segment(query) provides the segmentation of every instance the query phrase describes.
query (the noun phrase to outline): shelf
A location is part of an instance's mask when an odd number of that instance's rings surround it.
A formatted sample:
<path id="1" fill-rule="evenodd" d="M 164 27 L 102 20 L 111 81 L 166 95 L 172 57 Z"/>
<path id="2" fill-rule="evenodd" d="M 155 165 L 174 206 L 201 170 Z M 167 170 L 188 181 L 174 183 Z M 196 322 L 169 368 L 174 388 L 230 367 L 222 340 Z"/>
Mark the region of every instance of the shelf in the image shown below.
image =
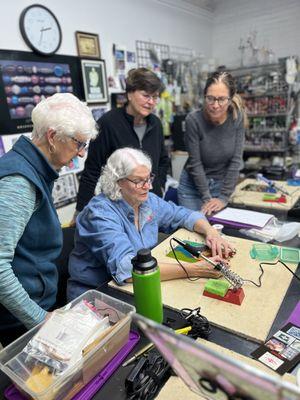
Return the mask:
<path id="1" fill-rule="evenodd" d="M 287 91 L 272 91 L 274 92 L 269 91 L 271 92 L 266 92 L 259 94 L 251 94 L 239 93 L 241 97 L 245 99 L 252 98 L 266 97 L 277 96 L 283 96 L 287 97 L 288 96 Z"/>
<path id="2" fill-rule="evenodd" d="M 266 114 L 262 113 L 255 114 L 247 113 L 247 115 L 249 118 L 260 117 L 274 117 L 281 116 L 285 117 L 289 115 L 288 111 L 283 113 L 270 113 Z"/>
<path id="3" fill-rule="evenodd" d="M 247 132 L 252 133 L 263 133 L 261 134 L 269 133 L 286 132 L 287 132 L 287 128 L 269 128 L 261 129 L 257 128 L 259 129 L 248 129 Z"/>
<path id="4" fill-rule="evenodd" d="M 240 76 L 249 74 L 254 72 L 256 73 L 265 72 L 269 70 L 280 70 L 282 69 L 282 65 L 278 63 L 273 63 L 271 64 L 265 64 L 259 65 L 247 66 L 236 68 L 230 69 L 229 72 L 236 77 L 236 76 Z"/>
<path id="5" fill-rule="evenodd" d="M 247 66 L 229 70 L 236 80 L 240 96 L 243 98 L 250 127 L 247 128 L 244 149 L 245 158 L 259 157 L 270 161 L 276 155 L 284 159 L 287 156 L 289 149 L 287 145 L 288 141 L 288 128 L 291 111 L 290 106 L 290 87 L 285 81 L 285 62 L 278 62 L 270 64 Z"/>
<path id="6" fill-rule="evenodd" d="M 286 149 L 279 149 L 275 150 L 275 149 L 262 148 L 248 147 L 244 147 L 244 153 L 264 153 L 273 154 L 280 153 L 284 153 L 288 150 Z"/>

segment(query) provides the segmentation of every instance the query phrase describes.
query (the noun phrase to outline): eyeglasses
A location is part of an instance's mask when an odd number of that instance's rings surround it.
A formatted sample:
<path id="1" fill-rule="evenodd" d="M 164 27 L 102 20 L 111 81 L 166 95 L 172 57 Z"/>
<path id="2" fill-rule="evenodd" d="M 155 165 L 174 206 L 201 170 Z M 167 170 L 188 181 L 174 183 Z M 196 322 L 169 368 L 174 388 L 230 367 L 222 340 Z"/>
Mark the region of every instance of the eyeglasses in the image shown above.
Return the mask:
<path id="1" fill-rule="evenodd" d="M 231 99 L 230 97 L 216 97 L 208 95 L 204 97 L 206 101 L 209 105 L 212 105 L 217 101 L 219 105 L 219 106 L 223 106 L 227 104 L 228 104 Z"/>
<path id="2" fill-rule="evenodd" d="M 158 95 L 151 95 L 147 93 L 143 92 L 139 92 L 141 96 L 145 101 L 145 102 L 149 102 L 151 100 L 155 103 L 159 102 L 160 98 Z"/>
<path id="3" fill-rule="evenodd" d="M 153 182 L 155 178 L 155 174 L 150 174 L 150 175 L 147 179 L 139 180 L 132 180 L 128 178 L 123 178 L 129 181 L 135 185 L 135 188 L 139 188 L 138 189 L 142 188 L 147 184 L 151 185 Z"/>
<path id="4" fill-rule="evenodd" d="M 77 139 L 73 137 L 70 138 L 76 143 L 78 152 L 79 152 L 84 149 L 87 145 L 87 142 L 80 141 Z"/>

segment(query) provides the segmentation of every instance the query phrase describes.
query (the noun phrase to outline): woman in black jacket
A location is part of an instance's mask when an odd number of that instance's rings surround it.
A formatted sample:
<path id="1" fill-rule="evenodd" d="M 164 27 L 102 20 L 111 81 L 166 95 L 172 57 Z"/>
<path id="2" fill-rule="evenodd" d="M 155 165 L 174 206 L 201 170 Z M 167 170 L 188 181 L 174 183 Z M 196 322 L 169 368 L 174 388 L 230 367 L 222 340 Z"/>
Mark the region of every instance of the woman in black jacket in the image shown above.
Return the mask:
<path id="1" fill-rule="evenodd" d="M 152 113 L 159 99 L 159 95 L 162 90 L 163 85 L 157 76 L 151 71 L 145 68 L 139 68 L 129 71 L 126 81 L 127 104 L 122 108 L 113 109 L 105 114 L 98 120 L 99 130 L 99 136 L 90 144 L 87 158 L 80 182 L 75 217 L 84 207 L 94 195 L 95 187 L 100 175 L 102 167 L 106 164 L 106 160 L 116 149 L 126 147 L 131 147 L 140 149 L 147 153 L 151 158 L 153 165 L 153 172 L 156 177 L 153 183 L 153 192 L 162 197 L 162 189 L 165 184 L 167 171 L 169 164 L 169 159 L 164 144 L 164 139 L 160 120 Z"/>

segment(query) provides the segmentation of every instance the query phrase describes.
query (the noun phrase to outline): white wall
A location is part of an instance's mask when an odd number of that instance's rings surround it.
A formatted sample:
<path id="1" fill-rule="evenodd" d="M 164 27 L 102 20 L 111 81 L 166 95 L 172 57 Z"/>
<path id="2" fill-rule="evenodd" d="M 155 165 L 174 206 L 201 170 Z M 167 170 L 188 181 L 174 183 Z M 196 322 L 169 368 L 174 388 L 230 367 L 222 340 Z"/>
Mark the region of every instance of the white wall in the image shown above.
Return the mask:
<path id="1" fill-rule="evenodd" d="M 294 54 L 300 55 L 300 0 L 227 0 L 219 1 L 213 14 L 180 0 L 88 0 L 84 1 L 64 0 L 41 0 L 40 3 L 49 7 L 57 16 L 62 27 L 63 39 L 61 47 L 57 54 L 77 55 L 74 31 L 78 30 L 99 33 L 102 56 L 107 62 L 108 75 L 112 73 L 112 44 L 125 45 L 129 51 L 135 51 L 135 40 L 151 40 L 159 43 L 191 48 L 205 55 L 208 59 L 212 56 L 217 59 L 217 64 L 225 64 L 229 66 L 239 66 L 240 54 L 238 49 L 240 38 L 246 38 L 250 31 L 256 30 L 258 34 L 258 44 L 270 47 L 274 50 L 276 57 L 281 57 Z M 21 11 L 27 6 L 35 2 L 31 0 L 6 0 L 1 3 L 0 24 L 0 49 L 29 50 L 25 44 L 19 31 L 18 21 Z"/>
<path id="2" fill-rule="evenodd" d="M 260 48 L 264 45 L 272 49 L 275 53 L 276 58 L 292 55 L 300 55 L 300 0 L 222 0 L 218 5 L 214 13 L 212 44 L 213 57 L 217 58 L 217 64 L 224 64 L 227 66 L 239 66 L 240 60 L 240 54 L 238 49 L 241 37 L 246 39 L 250 31 L 257 30 L 257 42 Z"/>
<path id="3" fill-rule="evenodd" d="M 7 49 L 25 51 L 31 51 L 26 45 L 20 33 L 19 26 L 19 17 L 22 11 L 26 6 L 36 3 L 42 4 L 51 9 L 59 20 L 62 29 L 63 39 L 58 54 L 77 55 L 75 36 L 75 31 L 85 31 L 99 34 L 102 59 L 106 59 L 107 75 L 113 74 L 112 51 L 113 43 L 125 46 L 128 51 L 135 51 L 135 40 L 152 41 L 158 43 L 189 48 L 208 57 L 211 57 L 212 14 L 206 11 L 202 11 L 192 6 L 181 7 L 182 0 L 88 0 L 84 1 L 66 0 L 42 0 L 36 2 L 32 0 L 6 0 L 1 3 L 0 24 L 0 49 Z M 70 221 L 74 211 L 75 203 L 57 210 L 62 224 Z"/>
<path id="4" fill-rule="evenodd" d="M 99 34 L 102 56 L 107 62 L 108 75 L 112 72 L 112 44 L 125 45 L 128 51 L 135 51 L 135 40 L 151 41 L 163 44 L 173 45 L 195 49 L 198 52 L 210 58 L 212 46 L 211 42 L 212 32 L 211 13 L 204 11 L 193 12 L 192 7 L 189 11 L 167 5 L 171 1 L 161 0 L 88 0 L 84 1 L 64 0 L 43 0 L 36 2 L 46 6 L 54 12 L 60 22 L 63 34 L 63 39 L 58 54 L 77 55 L 75 36 L 75 30 L 90 32 Z M 6 0 L 1 3 L 0 24 L 0 49 L 9 49 L 30 51 L 24 42 L 19 31 L 19 15 L 26 6 L 33 4 L 34 0 Z M 178 4 L 179 0 L 172 0 Z"/>

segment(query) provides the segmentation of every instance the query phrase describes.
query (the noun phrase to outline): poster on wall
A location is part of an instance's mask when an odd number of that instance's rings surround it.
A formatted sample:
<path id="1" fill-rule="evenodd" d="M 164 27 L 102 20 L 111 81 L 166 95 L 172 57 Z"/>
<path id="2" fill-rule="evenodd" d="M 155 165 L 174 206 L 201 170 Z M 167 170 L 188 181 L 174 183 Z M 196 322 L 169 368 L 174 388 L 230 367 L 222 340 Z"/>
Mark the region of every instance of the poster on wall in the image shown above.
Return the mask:
<path id="1" fill-rule="evenodd" d="M 82 72 L 84 87 L 85 98 L 87 103 L 107 103 L 108 101 L 107 81 L 106 77 L 105 62 L 104 60 L 81 60 Z"/>
<path id="2" fill-rule="evenodd" d="M 5 153 L 6 153 L 13 147 L 14 143 L 18 140 L 21 135 L 23 135 L 29 138 L 31 137 L 31 132 L 27 132 L 27 133 L 18 134 L 2 135 L 2 141 Z"/>
<path id="3" fill-rule="evenodd" d="M 77 191 L 77 179 L 75 173 L 69 173 L 60 176 L 55 182 L 52 192 L 53 201 L 56 208 L 59 208 L 76 201 Z"/>
<path id="4" fill-rule="evenodd" d="M 60 175 L 61 175 L 72 172 L 75 173 L 82 171 L 82 170 L 84 166 L 84 159 L 80 157 L 76 156 L 71 161 L 68 166 L 65 166 L 60 169 Z"/>
<path id="5" fill-rule="evenodd" d="M 93 116 L 96 122 L 102 117 L 104 113 L 105 113 L 110 109 L 106 106 L 102 106 L 100 107 L 98 106 L 91 106 L 90 108 Z"/>

